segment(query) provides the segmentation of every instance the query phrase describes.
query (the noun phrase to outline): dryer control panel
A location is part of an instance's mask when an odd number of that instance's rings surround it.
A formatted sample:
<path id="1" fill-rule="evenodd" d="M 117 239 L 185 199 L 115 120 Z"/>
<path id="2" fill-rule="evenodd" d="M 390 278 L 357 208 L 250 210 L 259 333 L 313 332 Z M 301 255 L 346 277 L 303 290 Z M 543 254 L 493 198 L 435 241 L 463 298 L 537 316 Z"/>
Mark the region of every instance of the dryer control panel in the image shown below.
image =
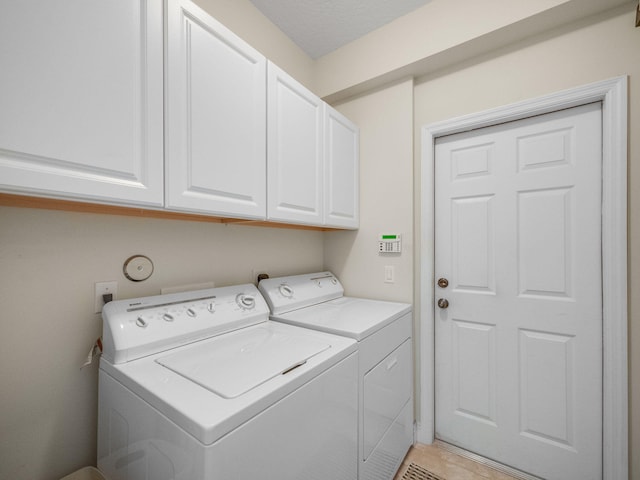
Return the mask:
<path id="1" fill-rule="evenodd" d="M 344 290 L 338 279 L 329 271 L 315 273 L 282 277 L 261 280 L 258 286 L 274 315 L 291 311 L 317 304 L 343 296 Z"/>
<path id="2" fill-rule="evenodd" d="M 124 363 L 139 358 L 268 320 L 269 311 L 266 303 L 254 285 L 242 285 L 115 301 L 108 303 L 103 310 L 103 357 L 112 364 Z"/>

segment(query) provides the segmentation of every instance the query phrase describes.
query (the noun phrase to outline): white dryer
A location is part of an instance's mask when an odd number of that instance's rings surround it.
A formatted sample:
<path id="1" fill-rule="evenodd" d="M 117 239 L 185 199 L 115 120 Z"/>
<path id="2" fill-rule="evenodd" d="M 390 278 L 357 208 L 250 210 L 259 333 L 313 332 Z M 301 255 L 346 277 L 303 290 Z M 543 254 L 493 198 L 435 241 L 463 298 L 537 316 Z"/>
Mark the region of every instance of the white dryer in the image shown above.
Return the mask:
<path id="1" fill-rule="evenodd" d="M 412 309 L 409 304 L 358 298 L 344 296 L 344 290 L 338 279 L 329 271 L 309 274 L 267 279 L 261 281 L 258 286 L 270 307 L 272 320 L 347 337 L 358 341 L 359 355 L 359 480 L 391 480 L 414 440 L 413 410 Z"/>
<path id="2" fill-rule="evenodd" d="M 104 307 L 103 352 L 99 373 L 98 466 L 110 480 L 246 480 L 251 478 L 274 479 L 334 479 L 355 480 L 357 476 L 357 349 L 355 340 L 268 321 L 268 306 L 253 284 L 197 291 L 111 302 Z"/>

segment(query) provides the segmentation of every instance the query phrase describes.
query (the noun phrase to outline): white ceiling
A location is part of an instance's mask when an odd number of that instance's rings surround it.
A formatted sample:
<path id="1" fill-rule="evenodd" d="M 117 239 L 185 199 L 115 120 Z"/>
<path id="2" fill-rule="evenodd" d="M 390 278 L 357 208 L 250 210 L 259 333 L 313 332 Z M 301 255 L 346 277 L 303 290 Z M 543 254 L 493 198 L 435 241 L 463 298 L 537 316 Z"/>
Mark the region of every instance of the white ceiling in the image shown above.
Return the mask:
<path id="1" fill-rule="evenodd" d="M 318 58 L 426 4 L 431 0 L 250 0 L 256 7 L 312 58 Z"/>

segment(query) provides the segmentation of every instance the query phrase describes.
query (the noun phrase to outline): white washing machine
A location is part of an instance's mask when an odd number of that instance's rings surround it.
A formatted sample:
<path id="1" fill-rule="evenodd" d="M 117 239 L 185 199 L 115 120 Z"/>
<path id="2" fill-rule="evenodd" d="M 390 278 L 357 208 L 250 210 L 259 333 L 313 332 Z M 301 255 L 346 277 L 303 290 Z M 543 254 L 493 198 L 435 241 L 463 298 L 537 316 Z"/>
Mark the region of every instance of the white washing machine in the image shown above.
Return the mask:
<path id="1" fill-rule="evenodd" d="M 357 479 L 357 344 L 352 339 L 269 321 L 267 304 L 252 284 L 110 302 L 104 307 L 103 353 L 100 363 L 99 380 L 98 467 L 111 480 L 214 480 L 281 479 L 353 480 Z"/>
<path id="2" fill-rule="evenodd" d="M 272 320 L 347 337 L 358 341 L 359 355 L 359 452 L 359 480 L 391 480 L 414 440 L 413 410 L 412 309 L 410 304 L 345 297 L 343 288 L 338 279 L 329 271 L 309 274 L 267 279 L 261 281 L 258 286 L 270 307 Z"/>

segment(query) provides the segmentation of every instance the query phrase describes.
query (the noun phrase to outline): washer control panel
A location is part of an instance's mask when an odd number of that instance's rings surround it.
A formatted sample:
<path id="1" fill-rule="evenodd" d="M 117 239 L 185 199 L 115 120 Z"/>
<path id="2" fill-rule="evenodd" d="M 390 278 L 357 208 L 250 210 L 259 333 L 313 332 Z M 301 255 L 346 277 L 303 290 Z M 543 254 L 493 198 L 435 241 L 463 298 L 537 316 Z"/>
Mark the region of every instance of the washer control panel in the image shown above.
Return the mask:
<path id="1" fill-rule="evenodd" d="M 114 301 L 107 304 L 103 310 L 103 358 L 112 363 L 122 363 L 173 348 L 202 339 L 228 332 L 268 320 L 268 306 L 254 285 L 244 285 Z"/>
<path id="2" fill-rule="evenodd" d="M 329 271 L 315 273 L 265 279 L 260 281 L 258 288 L 265 298 L 273 315 L 283 313 L 317 304 L 343 296 L 344 290 L 338 279 Z"/>

